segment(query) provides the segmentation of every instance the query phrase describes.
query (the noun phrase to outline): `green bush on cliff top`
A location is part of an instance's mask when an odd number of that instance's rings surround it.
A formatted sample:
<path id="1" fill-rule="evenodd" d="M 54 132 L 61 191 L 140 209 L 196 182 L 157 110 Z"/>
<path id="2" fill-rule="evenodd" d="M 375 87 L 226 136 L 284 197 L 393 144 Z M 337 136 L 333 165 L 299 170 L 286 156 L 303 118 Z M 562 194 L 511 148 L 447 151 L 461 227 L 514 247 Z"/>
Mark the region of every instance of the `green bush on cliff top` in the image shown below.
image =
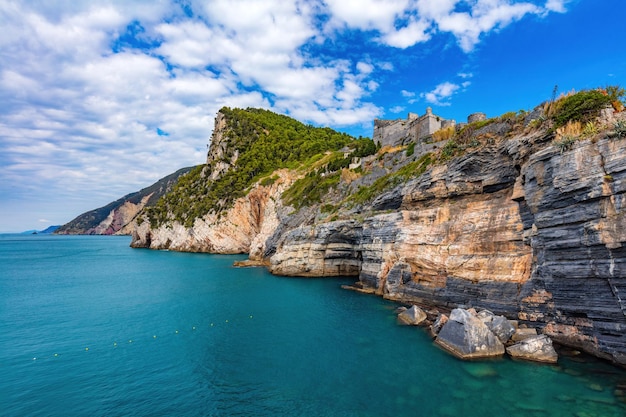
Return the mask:
<path id="1" fill-rule="evenodd" d="M 611 105 L 612 98 L 607 93 L 597 90 L 584 90 L 560 99 L 556 102 L 555 110 L 552 116 L 557 128 L 563 126 L 570 121 L 576 121 L 585 122 L 590 121 L 599 115 L 600 110 Z"/>

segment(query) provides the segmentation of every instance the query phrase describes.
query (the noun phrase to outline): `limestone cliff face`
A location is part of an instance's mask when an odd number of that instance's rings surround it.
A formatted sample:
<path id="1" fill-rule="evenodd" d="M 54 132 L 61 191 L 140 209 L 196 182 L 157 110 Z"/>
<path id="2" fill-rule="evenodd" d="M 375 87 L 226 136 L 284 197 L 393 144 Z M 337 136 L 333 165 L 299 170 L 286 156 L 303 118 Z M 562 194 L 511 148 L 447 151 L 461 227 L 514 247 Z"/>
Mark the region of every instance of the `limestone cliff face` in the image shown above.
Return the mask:
<path id="1" fill-rule="evenodd" d="M 149 222 L 144 222 L 133 231 L 133 241 L 131 246 L 180 251 L 231 254 L 247 253 L 251 254 L 251 258 L 262 259 L 266 243 L 281 223 L 279 217 L 284 210 L 280 198 L 281 193 L 292 184 L 294 177 L 286 170 L 278 172 L 279 178 L 271 185 L 267 186 L 257 185 L 244 197 L 237 199 L 232 207 L 226 211 L 219 214 L 208 214 L 196 220 L 193 226 L 189 228 L 177 222 L 156 228 L 151 228 Z"/>
<path id="2" fill-rule="evenodd" d="M 587 349 L 598 355 L 611 358 L 626 365 L 626 224 L 625 219 L 626 155 L 623 151 L 626 141 L 605 139 L 596 142 L 590 141 L 579 142 L 570 152 L 561 153 L 550 147 L 529 157 L 520 179 L 523 192 L 516 196 L 524 211 L 525 227 L 533 252 L 534 261 L 531 285 L 525 286 L 520 296 L 520 318 L 545 326 L 545 332 L 556 340 Z"/>
<path id="3" fill-rule="evenodd" d="M 520 136 L 453 160 L 446 166 L 435 166 L 419 178 L 406 184 L 398 189 L 379 196 L 375 204 L 388 208 L 386 213 L 363 217 L 363 221 L 337 221 L 291 229 L 270 260 L 270 270 L 277 274 L 310 276 L 357 275 L 361 285 L 391 299 L 443 308 L 478 306 L 514 318 L 540 329 L 558 341 L 626 365 L 626 223 L 625 215 L 626 167 L 625 141 L 607 138 L 579 141 L 573 149 L 562 152 L 541 135 Z"/>

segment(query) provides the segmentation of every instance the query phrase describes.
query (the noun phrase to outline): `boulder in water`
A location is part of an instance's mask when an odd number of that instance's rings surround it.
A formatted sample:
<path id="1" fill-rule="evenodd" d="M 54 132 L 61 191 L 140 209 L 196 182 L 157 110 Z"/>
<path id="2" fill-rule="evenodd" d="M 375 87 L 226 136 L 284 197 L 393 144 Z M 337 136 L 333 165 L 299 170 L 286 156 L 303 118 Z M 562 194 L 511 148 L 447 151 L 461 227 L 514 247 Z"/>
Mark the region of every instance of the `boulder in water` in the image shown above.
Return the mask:
<path id="1" fill-rule="evenodd" d="M 512 336 L 515 332 L 515 328 L 513 326 L 507 318 L 503 316 L 498 316 L 487 310 L 483 310 L 476 314 L 485 324 L 498 338 L 503 344 L 507 343 Z"/>
<path id="2" fill-rule="evenodd" d="M 407 325 L 418 325 L 422 323 L 427 317 L 426 313 L 421 309 L 414 305 L 413 306 L 403 311 L 397 316 L 400 323 Z"/>
<path id="3" fill-rule="evenodd" d="M 551 339 L 546 335 L 535 335 L 527 338 L 513 345 L 506 348 L 507 352 L 511 357 L 534 361 L 552 363 L 556 363 L 558 359 L 558 355 L 553 347 Z"/>
<path id="4" fill-rule="evenodd" d="M 498 338 L 480 318 L 474 312 L 457 308 L 452 311 L 447 322 L 441 329 L 435 341 L 439 345 L 458 357 L 464 359 L 499 356 L 505 353 L 504 345 Z"/>

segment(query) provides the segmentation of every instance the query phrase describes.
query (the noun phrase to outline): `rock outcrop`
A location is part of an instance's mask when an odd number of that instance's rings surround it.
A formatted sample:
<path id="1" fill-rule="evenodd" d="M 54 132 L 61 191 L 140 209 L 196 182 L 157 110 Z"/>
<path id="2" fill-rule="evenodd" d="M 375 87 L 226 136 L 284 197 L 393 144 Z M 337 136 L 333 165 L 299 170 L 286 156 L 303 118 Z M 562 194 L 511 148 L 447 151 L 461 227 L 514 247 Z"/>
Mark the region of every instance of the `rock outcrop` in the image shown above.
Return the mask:
<path id="1" fill-rule="evenodd" d="M 175 223 L 166 227 L 151 228 L 149 222 L 144 222 L 133 231 L 132 247 L 146 247 L 154 249 L 166 249 L 178 251 L 219 253 L 224 254 L 237 254 L 246 253 L 250 254 L 252 259 L 259 260 L 263 258 L 266 243 L 278 227 L 280 223 L 280 213 L 284 210 L 280 201 L 280 195 L 293 181 L 293 177 L 286 171 L 282 171 L 280 177 L 272 185 L 266 186 L 258 185 L 244 197 L 237 199 L 231 208 L 221 215 L 215 214 L 208 214 L 196 220 L 190 229 L 179 223 Z"/>
<path id="2" fill-rule="evenodd" d="M 456 356 L 464 359 L 483 358 L 503 355 L 505 351 L 504 345 L 482 320 L 475 314 L 467 310 L 457 308 L 452 311 L 447 322 L 443 326 L 439 332 L 435 341 L 439 346 L 444 348 Z"/>
<path id="3" fill-rule="evenodd" d="M 416 326 L 422 324 L 427 318 L 427 314 L 421 309 L 414 305 L 409 308 L 399 313 L 397 317 L 399 322 L 402 324 Z"/>
<path id="4" fill-rule="evenodd" d="M 115 234 L 130 235 L 137 226 L 135 222 L 136 217 L 144 208 L 152 206 L 157 202 L 159 198 L 171 190 L 181 176 L 189 172 L 192 168 L 188 167 L 179 170 L 161 179 L 152 185 L 141 190 L 127 195 L 103 207 L 89 211 L 78 216 L 68 223 L 58 228 L 55 233 L 60 234 L 111 235 Z"/>
<path id="5" fill-rule="evenodd" d="M 525 339 L 513 345 L 506 348 L 506 352 L 512 357 L 517 359 L 521 359 L 539 362 L 553 363 L 557 363 L 558 359 L 558 355 L 555 350 L 549 337 L 545 335 L 537 335 Z"/>
<path id="6" fill-rule="evenodd" d="M 345 265 L 360 265 L 359 284 L 389 299 L 427 306 L 448 308 L 477 306 L 514 319 L 540 330 L 559 343 L 577 348 L 626 366 L 626 231 L 625 223 L 626 153 L 620 150 L 626 146 L 626 140 L 602 136 L 576 142 L 571 150 L 562 151 L 551 144 L 549 136 L 531 135 L 510 138 L 504 142 L 458 158 L 447 165 L 434 167 L 417 179 L 404 184 L 400 190 L 402 198 L 398 200 L 397 189 L 379 196 L 374 203 L 391 212 L 368 216 L 354 226 L 353 235 L 361 235 L 352 246 L 347 239 L 341 251 Z M 317 255 L 330 249 L 318 236 L 329 242 L 334 239 L 325 232 L 336 228 L 332 223 L 307 226 L 308 241 L 300 234 L 297 239 L 284 241 L 271 259 L 273 272 L 281 273 L 284 258 L 295 265 L 300 254 L 301 271 L 290 267 L 289 275 L 311 275 L 311 271 L 328 269 L 313 267 L 323 256 L 309 256 L 311 252 L 297 252 L 314 242 Z"/>

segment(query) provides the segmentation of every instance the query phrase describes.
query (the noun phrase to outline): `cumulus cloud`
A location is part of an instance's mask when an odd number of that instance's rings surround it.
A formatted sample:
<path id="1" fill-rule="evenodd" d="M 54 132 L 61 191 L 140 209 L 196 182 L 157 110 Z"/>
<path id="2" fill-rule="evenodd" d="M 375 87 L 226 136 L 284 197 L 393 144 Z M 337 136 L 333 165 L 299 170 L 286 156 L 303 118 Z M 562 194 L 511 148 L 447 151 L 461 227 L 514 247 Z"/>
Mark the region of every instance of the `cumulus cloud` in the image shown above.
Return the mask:
<path id="1" fill-rule="evenodd" d="M 402 49 L 429 41 L 436 33 L 449 33 L 454 35 L 460 48 L 466 52 L 471 52 L 479 42 L 482 35 L 504 27 L 528 15 L 538 15 L 543 16 L 551 12 L 564 12 L 566 0 L 549 0 L 542 6 L 530 1 L 500 0 L 476 0 L 471 2 L 462 0 L 326 0 L 330 13 L 329 27 L 335 29 L 344 27 L 368 31 L 376 31 L 379 35 L 376 39 L 382 44 Z"/>
<path id="2" fill-rule="evenodd" d="M 547 0 L 546 4 L 545 5 L 545 10 L 559 13 L 563 13 L 567 11 L 565 5 L 570 1 L 568 0 Z"/>
<path id="3" fill-rule="evenodd" d="M 423 98 L 429 103 L 437 105 L 444 106 L 450 105 L 449 101 L 446 100 L 450 99 L 461 87 L 459 85 L 449 82 L 443 82 L 435 87 L 432 91 L 426 92 L 419 95 Z"/>
<path id="4" fill-rule="evenodd" d="M 10 199 L 27 198 L 40 201 L 80 202 L 80 210 L 90 209 L 147 185 L 185 165 L 203 163 L 215 116 L 220 107 L 262 107 L 289 114 L 306 122 L 335 126 L 367 126 L 383 112 L 370 97 L 380 89 L 379 74 L 394 72 L 394 59 L 377 60 L 366 56 L 347 59 L 337 54 L 311 52 L 315 48 L 333 41 L 345 31 L 360 31 L 366 42 L 401 49 L 423 43 L 442 32 L 453 33 L 463 50 L 470 52 L 484 34 L 530 14 L 564 11 L 565 0 L 548 0 L 544 6 L 504 0 L 476 0 L 463 13 L 456 10 L 461 1 L 389 0 L 250 0 L 124 1 L 6 0 L 0 3 L 1 46 L 0 64 L 0 200 L 8 211 Z M 443 103 L 463 86 L 446 82 L 422 96 L 431 102 Z"/>

